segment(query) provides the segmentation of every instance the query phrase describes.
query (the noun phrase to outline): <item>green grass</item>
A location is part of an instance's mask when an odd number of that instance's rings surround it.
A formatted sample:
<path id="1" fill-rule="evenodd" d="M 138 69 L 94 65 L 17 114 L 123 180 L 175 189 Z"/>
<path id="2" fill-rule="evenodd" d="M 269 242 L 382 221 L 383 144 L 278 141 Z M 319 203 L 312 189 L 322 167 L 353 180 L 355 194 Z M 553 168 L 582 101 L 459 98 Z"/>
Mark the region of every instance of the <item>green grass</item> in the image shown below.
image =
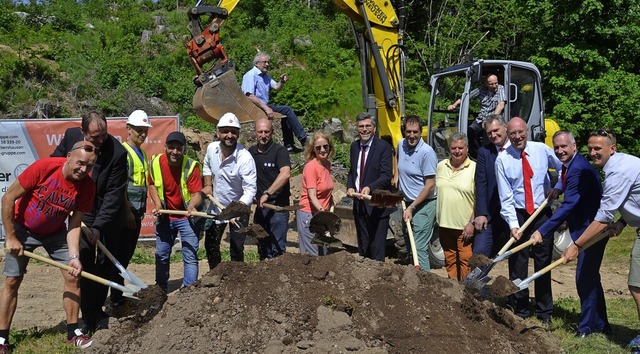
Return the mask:
<path id="1" fill-rule="evenodd" d="M 136 249 L 132 258 L 131 263 L 138 264 L 147 264 L 151 265 L 155 264 L 155 248 L 148 246 L 139 246 Z M 250 263 L 260 261 L 258 253 L 254 251 L 246 250 L 245 248 L 244 254 L 245 262 Z M 172 253 L 170 259 L 170 263 L 177 263 L 182 261 L 182 255 L 180 251 Z M 229 249 L 224 247 L 221 249 L 222 257 L 222 261 L 230 261 L 230 253 Z M 197 251 L 198 260 L 206 259 L 206 251 L 201 247 Z"/>

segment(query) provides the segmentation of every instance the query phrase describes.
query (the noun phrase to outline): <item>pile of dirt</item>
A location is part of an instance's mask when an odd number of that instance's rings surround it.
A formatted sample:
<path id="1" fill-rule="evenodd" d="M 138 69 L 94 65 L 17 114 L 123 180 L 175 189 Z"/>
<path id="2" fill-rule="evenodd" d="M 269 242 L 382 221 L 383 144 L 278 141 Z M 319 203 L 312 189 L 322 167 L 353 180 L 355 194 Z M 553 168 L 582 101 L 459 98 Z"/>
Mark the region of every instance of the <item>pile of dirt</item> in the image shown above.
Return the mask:
<path id="1" fill-rule="evenodd" d="M 481 301 L 457 283 L 411 267 L 372 261 L 344 251 L 320 258 L 297 254 L 286 254 L 273 260 L 250 264 L 229 262 L 220 264 L 194 285 L 169 296 L 161 311 L 145 324 L 127 317 L 96 333 L 90 352 L 105 353 L 155 353 L 159 352 L 228 353 L 409 353 L 413 352 L 444 353 L 460 352 L 481 353 L 560 353 L 558 340 L 540 328 L 519 319 L 510 312 L 487 301 Z"/>

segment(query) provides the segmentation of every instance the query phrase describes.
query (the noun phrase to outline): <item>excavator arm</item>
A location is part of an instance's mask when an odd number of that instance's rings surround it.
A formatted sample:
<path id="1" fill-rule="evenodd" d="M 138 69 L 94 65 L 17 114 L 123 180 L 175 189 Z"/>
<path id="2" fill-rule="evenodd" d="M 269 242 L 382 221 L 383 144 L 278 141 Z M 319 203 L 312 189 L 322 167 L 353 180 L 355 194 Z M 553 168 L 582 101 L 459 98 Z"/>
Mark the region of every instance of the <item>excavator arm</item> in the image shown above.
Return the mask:
<path id="1" fill-rule="evenodd" d="M 403 16 L 398 17 L 389 0 L 332 0 L 338 9 L 351 19 L 361 65 L 361 76 L 364 108 L 378 119 L 378 135 L 396 146 L 401 137 L 400 125 L 404 112 L 404 103 L 403 80 L 405 60 L 402 48 L 402 29 Z M 266 118 L 266 114 L 243 94 L 236 80 L 233 62 L 228 59 L 219 37 L 219 31 L 223 23 L 236 6 L 240 0 L 221 0 L 217 6 L 212 6 L 198 3 L 188 11 L 190 37 L 185 38 L 184 42 L 190 61 L 196 72 L 194 83 L 197 87 L 193 102 L 197 116 L 214 124 L 225 112 L 233 112 L 243 122 L 255 121 L 260 118 Z M 398 9 L 404 9 L 401 4 Z"/>

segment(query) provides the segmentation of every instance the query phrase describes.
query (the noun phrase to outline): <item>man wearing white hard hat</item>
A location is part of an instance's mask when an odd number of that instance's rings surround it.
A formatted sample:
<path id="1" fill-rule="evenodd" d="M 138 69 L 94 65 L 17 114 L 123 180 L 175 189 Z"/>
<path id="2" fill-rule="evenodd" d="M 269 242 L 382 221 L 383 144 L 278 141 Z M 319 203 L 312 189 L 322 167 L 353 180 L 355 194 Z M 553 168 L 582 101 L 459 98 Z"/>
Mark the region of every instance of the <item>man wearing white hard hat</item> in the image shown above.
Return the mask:
<path id="1" fill-rule="evenodd" d="M 134 253 L 141 228 L 141 223 L 146 211 L 147 201 L 147 184 L 148 158 L 146 153 L 141 147 L 148 135 L 148 131 L 152 126 L 146 112 L 142 110 L 135 110 L 129 116 L 126 123 L 126 127 L 128 134 L 127 140 L 121 144 L 127 152 L 128 181 L 126 194 L 128 207 L 125 213 L 125 228 L 118 247 L 117 258 L 123 266 L 127 267 Z M 121 292 L 112 289 L 110 297 L 112 308 L 115 312 L 125 301 Z M 124 279 L 117 272 L 115 282 L 124 285 Z"/>
<path id="2" fill-rule="evenodd" d="M 256 194 L 257 186 L 256 168 L 254 160 L 250 153 L 238 140 L 241 127 L 238 118 L 232 113 L 226 113 L 218 121 L 216 134 L 219 140 L 209 144 L 203 164 L 204 187 L 202 193 L 213 195 L 225 208 L 233 201 L 239 202 L 248 206 L 252 203 Z M 223 221 L 217 222 L 215 226 L 206 231 L 205 240 L 205 248 L 210 269 L 212 269 L 221 262 L 220 244 L 227 224 Z M 246 235 L 239 233 L 236 225 L 232 224 L 230 228 L 230 255 L 232 261 L 244 262 L 244 243 Z M 248 215 L 242 217 L 236 223 L 241 227 L 248 225 Z M 217 214 L 221 210 L 215 210 Z"/>

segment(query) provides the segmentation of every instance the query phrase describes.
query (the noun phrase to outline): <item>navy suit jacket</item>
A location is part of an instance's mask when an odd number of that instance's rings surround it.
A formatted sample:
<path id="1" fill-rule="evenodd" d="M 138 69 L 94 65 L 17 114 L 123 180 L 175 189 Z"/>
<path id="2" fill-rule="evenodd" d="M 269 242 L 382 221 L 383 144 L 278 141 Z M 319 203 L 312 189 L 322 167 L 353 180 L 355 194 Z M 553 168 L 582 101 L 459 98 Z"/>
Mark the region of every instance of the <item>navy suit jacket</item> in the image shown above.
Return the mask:
<path id="1" fill-rule="evenodd" d="M 491 144 L 478 148 L 475 175 L 475 194 L 476 198 L 475 211 L 475 216 L 486 216 L 489 222 L 493 219 L 502 220 L 500 213 L 501 208 L 497 185 L 497 180 L 495 172 L 495 164 L 498 154 L 495 145 Z"/>
<path id="2" fill-rule="evenodd" d="M 593 220 L 600 205 L 600 201 L 602 196 L 602 187 L 600 177 L 595 168 L 580 153 L 576 153 L 576 155 L 570 163 L 566 172 L 565 185 L 563 185 L 564 199 L 561 205 L 547 222 L 540 227 L 538 231 L 546 238 L 551 237 L 553 232 L 566 220 L 572 239 L 576 240 Z"/>
<path id="3" fill-rule="evenodd" d="M 393 154 L 391 145 L 375 136 L 374 135 L 369 149 L 365 165 L 363 187 L 369 187 L 372 192 L 377 189 L 391 190 L 391 185 L 393 164 L 392 159 Z M 352 188 L 356 190 L 355 179 L 358 178 L 357 171 L 357 167 L 360 150 L 360 140 L 356 140 L 351 144 L 350 151 L 350 157 L 351 165 L 347 180 L 347 188 Z M 375 213 L 376 216 L 386 216 L 391 214 L 396 208 L 379 208 L 371 206 L 368 201 L 364 201 L 368 213 L 371 217 Z M 358 204 L 360 201 L 356 199 L 354 202 L 354 211 Z"/>
<path id="4" fill-rule="evenodd" d="M 88 226 L 96 228 L 103 234 L 107 232 L 114 232 L 124 227 L 125 197 L 125 191 L 127 187 L 127 155 L 126 151 L 120 142 L 109 134 L 100 148 L 100 153 L 90 175 L 96 184 L 96 195 L 92 212 L 86 213 L 83 220 Z M 65 157 L 75 143 L 84 140 L 84 136 L 79 128 L 70 128 L 65 131 L 64 137 L 50 157 Z"/>

